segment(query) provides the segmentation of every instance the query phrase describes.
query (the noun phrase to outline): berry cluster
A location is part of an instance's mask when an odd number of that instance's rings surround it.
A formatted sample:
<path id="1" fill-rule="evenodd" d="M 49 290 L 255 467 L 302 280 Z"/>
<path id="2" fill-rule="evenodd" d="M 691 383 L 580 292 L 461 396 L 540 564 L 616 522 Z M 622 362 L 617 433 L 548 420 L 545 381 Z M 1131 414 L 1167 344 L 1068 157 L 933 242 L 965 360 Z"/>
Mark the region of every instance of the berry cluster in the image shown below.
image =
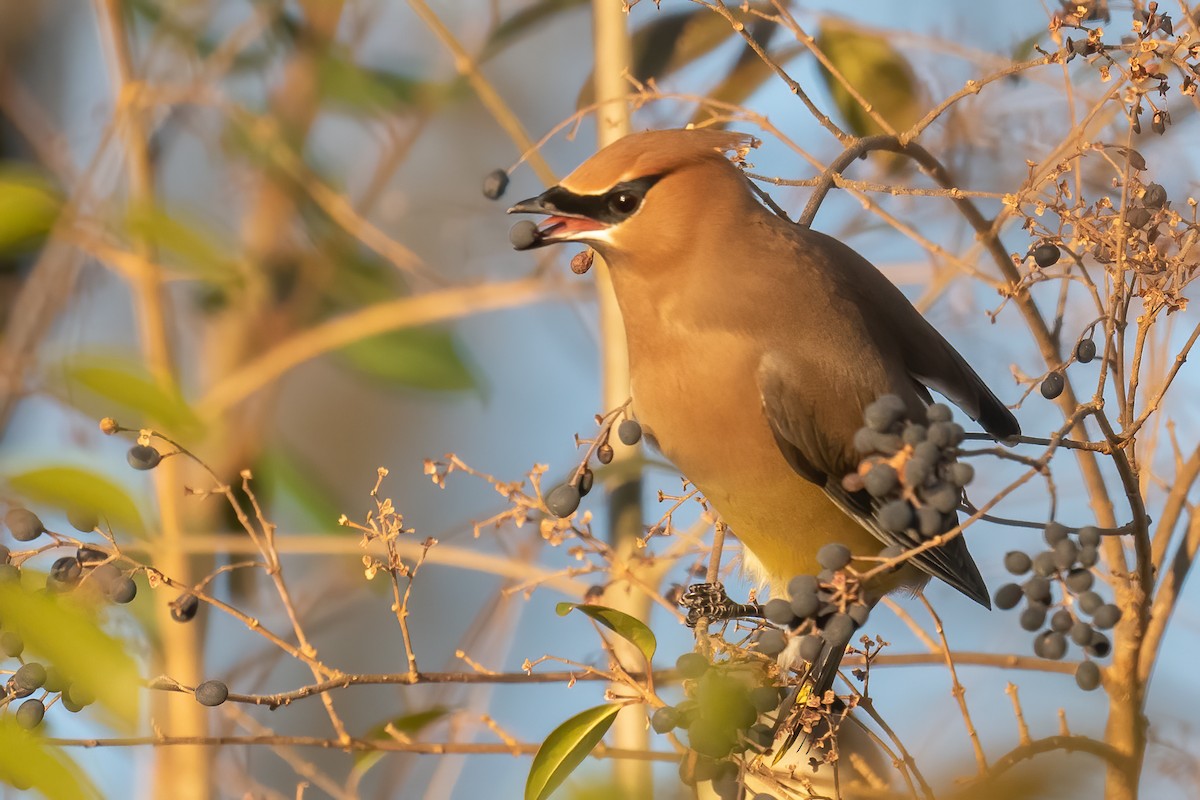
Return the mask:
<path id="1" fill-rule="evenodd" d="M 76 712 L 95 701 L 89 691 L 68 681 L 55 667 L 24 659 L 25 642 L 18 628 L 11 624 L 0 627 L 0 650 L 4 657 L 17 659 L 22 663 L 7 680 L 6 693 L 10 701 L 25 699 L 16 709 L 15 717 L 18 724 L 27 729 L 36 728 L 43 719 L 47 704 L 58 700 L 67 711 Z M 84 585 L 113 603 L 128 603 L 136 597 L 137 587 L 131 576 L 122 572 L 104 552 L 82 545 L 72 554 L 55 559 L 45 581 L 45 592 L 52 594 L 64 594 Z M 31 543 L 49 532 L 35 512 L 16 506 L 8 511 L 4 520 L 14 540 Z M 0 545 L 0 582 L 14 584 L 21 581 L 21 569 L 13 560 L 14 555 L 7 546 Z M 95 514 L 73 509 L 68 515 L 69 523 L 82 532 L 94 531 L 98 523 Z M 39 690 L 44 691 L 41 697 L 29 697 Z"/>
<path id="2" fill-rule="evenodd" d="M 1043 240 L 1031 249 L 1030 253 L 1037 267 L 1041 269 L 1051 267 L 1061 259 L 1061 249 L 1053 241 Z M 1065 378 L 1061 370 L 1055 370 L 1046 375 L 1042 380 L 1039 387 L 1040 393 L 1047 399 L 1054 399 L 1061 395 L 1065 387 Z M 1089 328 L 1076 344 L 1073 355 L 1078 363 L 1087 364 L 1094 360 L 1097 354 L 1097 345 L 1091 336 L 1092 328 Z M 1145 209 L 1132 209 L 1146 214 Z"/>
<path id="3" fill-rule="evenodd" d="M 876 520 L 884 531 L 914 545 L 957 526 L 957 511 L 964 487 L 974 478 L 974 470 L 970 465 L 956 461 L 957 449 L 964 439 L 964 429 L 953 421 L 950 407 L 940 404 L 929 405 L 926 411 L 926 425 L 905 418 L 907 409 L 902 398 L 886 394 L 868 406 L 864 413 L 865 426 L 856 432 L 853 444 L 864 457 L 857 471 L 843 479 L 843 488 L 851 492 L 865 490 L 877 503 Z M 888 558 L 898 556 L 902 549 L 898 543 L 887 551 Z"/>
<path id="4" fill-rule="evenodd" d="M 560 518 L 567 518 L 577 510 L 582 498 L 590 492 L 594 484 L 594 473 L 588 463 L 593 453 L 600 465 L 607 465 L 613 460 L 615 452 L 609 440 L 613 428 L 612 419 L 597 418 L 602 426 L 596 438 L 590 442 L 590 447 L 582 465 L 574 471 L 569 481 L 556 487 L 546 495 L 545 504 L 548 511 L 554 516 Z M 622 445 L 635 446 L 642 438 L 642 426 L 635 420 L 625 417 L 616 427 L 617 436 Z"/>
<path id="5" fill-rule="evenodd" d="M 1062 255 L 1058 245 L 1051 241 L 1044 240 L 1031 249 L 1030 254 L 1038 268 L 1047 268 L 1057 263 Z M 1098 352 L 1096 342 L 1092 337 L 1094 325 L 1088 327 L 1077 342 L 1073 351 L 1074 361 L 1083 364 L 1092 363 Z M 1042 380 L 1039 386 L 1040 393 L 1047 399 L 1055 399 L 1061 395 L 1065 388 L 1065 377 L 1061 368 L 1048 373 Z M 1145 206 L 1128 209 L 1126 223 L 1135 228 L 1144 227 L 1150 220 L 1150 213 Z M 1150 201 L 1143 204 L 1155 203 L 1160 206 L 1165 202 L 1165 191 L 1161 200 L 1156 195 L 1163 190 L 1159 184 L 1150 184 L 1145 192 Z"/>
<path id="6" fill-rule="evenodd" d="M 665 734 L 678 729 L 686 733 L 688 743 L 693 753 L 685 756 L 680 765 L 680 778 L 688 785 L 711 780 L 714 792 L 724 800 L 733 800 L 739 793 L 739 766 L 729 757 L 746 752 L 762 753 L 770 749 L 773 739 L 773 727 L 758 721 L 761 715 L 773 712 L 779 705 L 787 688 L 755 684 L 763 678 L 760 670 L 747 668 L 749 664 L 732 662 L 713 664 L 702 654 L 693 652 L 678 657 L 676 668 L 684 682 L 687 699 L 675 706 L 665 706 L 655 711 L 650 722 L 656 732 Z M 755 799 L 768 800 L 769 796 L 761 795 Z"/>
<path id="7" fill-rule="evenodd" d="M 32 542 L 45 535 L 54 538 L 51 548 L 71 547 L 73 552 L 54 559 L 46 576 L 44 592 L 51 595 L 82 592 L 86 600 L 105 599 L 111 603 L 126 604 L 134 601 L 138 590 L 131 572 L 120 568 L 112 556 L 94 546 L 79 543 L 48 530 L 38 515 L 29 509 L 14 507 L 6 513 L 4 521 L 14 539 L 19 542 Z M 77 712 L 94 701 L 94 697 L 85 689 L 68 681 L 55 667 L 24 659 L 25 643 L 18 628 L 12 625 L 0 625 L 0 652 L 5 657 L 18 659 L 21 663 L 7 680 L 6 693 L 10 701 L 28 698 L 18 706 L 12 705 L 17 723 L 28 729 L 36 728 L 42 721 L 47 706 L 57 701 L 70 712 Z M 21 563 L 42 550 L 14 553 L 6 546 L 0 544 L 0 583 L 17 584 L 23 581 Z M 190 592 L 179 596 L 171 605 L 172 618 L 185 623 L 194 618 L 199 608 L 199 599 Z M 92 533 L 98 529 L 99 521 L 96 513 L 81 509 L 73 509 L 67 512 L 68 522 L 81 533 Z M 198 689 L 197 699 L 207 705 L 217 705 L 215 689 L 206 689 L 202 697 Z M 44 693 L 38 697 L 29 697 L 40 690 Z"/>
<path id="8" fill-rule="evenodd" d="M 47 704 L 54 701 L 53 695 L 57 695 L 62 706 L 74 714 L 96 700 L 89 691 L 76 684 L 72 684 L 53 666 L 47 667 L 36 661 L 25 661 L 8 679 L 5 690 L 11 708 L 16 700 L 23 700 L 17 708 L 14 715 L 18 725 L 29 730 L 36 728 L 43 721 Z M 0 639 L 0 645 L 7 656 L 20 658 L 23 645 L 16 636 L 16 646 L 10 637 L 16 635 L 6 631 Z M 42 697 L 29 697 L 39 690 L 43 691 Z"/>
<path id="9" fill-rule="evenodd" d="M 686 653 L 677 660 L 676 667 L 684 683 L 687 699 L 678 705 L 661 708 L 652 715 L 651 724 L 659 734 L 682 728 L 693 753 L 681 762 L 681 776 L 686 783 L 711 780 L 715 792 L 722 798 L 738 797 L 738 767 L 729 757 L 749 751 L 762 754 L 772 747 L 777 727 L 761 717 L 777 711 L 790 690 L 770 683 L 752 662 L 712 664 L 700 653 Z M 858 574 L 851 566 L 850 548 L 834 543 L 818 550 L 819 575 L 798 575 L 788 583 L 788 598 L 773 598 L 761 610 L 768 621 L 780 627 L 767 627 L 752 636 L 755 651 L 773 658 L 789 650 L 812 669 L 825 662 L 835 668 L 851 637 L 868 619 L 870 608 L 863 600 Z"/>
<path id="10" fill-rule="evenodd" d="M 803 662 L 814 666 L 818 664 L 823 653 L 845 647 L 856 630 L 865 624 L 871 608 L 864 600 L 856 572 L 850 567 L 851 555 L 848 547 L 832 542 L 819 549 L 817 559 L 822 571 L 816 575 L 799 575 L 788 582 L 788 598 L 773 598 L 764 605 L 763 614 L 768 621 L 782 627 L 765 629 L 758 637 L 758 651 L 769 656 L 776 656 L 784 652 L 792 638 L 798 637 L 795 651 Z"/>
<path id="11" fill-rule="evenodd" d="M 1032 556 L 1022 551 L 1010 551 L 1005 558 L 1005 568 L 1015 576 L 1030 575 L 1023 583 L 1007 583 L 997 590 L 993 599 L 998 609 L 1009 610 L 1025 603 L 1019 619 L 1021 628 L 1036 633 L 1033 648 L 1038 657 L 1057 660 L 1065 657 L 1070 642 L 1080 647 L 1089 658 L 1077 667 L 1075 675 L 1079 687 L 1089 692 L 1100 685 L 1100 670 L 1092 659 L 1107 657 L 1111 651 L 1111 641 L 1102 631 L 1112 628 L 1121 619 L 1121 611 L 1116 605 L 1106 602 L 1094 588 L 1100 533 L 1095 527 L 1083 527 L 1074 538 L 1066 527 L 1052 522 L 1045 527 L 1044 537 L 1048 548 Z"/>
<path id="12" fill-rule="evenodd" d="M 1061 371 L 1057 370 L 1048 374 L 1042 381 L 1039 387 L 1040 392 L 1045 399 L 1053 400 L 1060 396 L 1065 388 L 1065 377 Z M 1074 352 L 1075 360 L 1080 363 L 1088 363 L 1095 359 L 1097 352 L 1097 347 L 1094 340 L 1089 337 L 1080 340 L 1077 344 Z"/>
<path id="13" fill-rule="evenodd" d="M 46 581 L 46 590 L 53 593 L 68 593 L 86 581 L 110 601 L 121 604 L 131 603 L 137 592 L 137 586 L 130 575 L 119 569 L 105 552 L 86 546 L 80 546 L 73 554 L 60 557 L 51 565 Z M 15 540 L 23 542 L 33 541 L 48 532 L 41 520 L 34 512 L 24 508 L 14 507 L 5 515 L 5 522 Z M 96 529 L 98 521 L 94 513 L 73 509 L 67 516 L 71 525 L 81 532 L 90 533 Z M 10 561 L 11 554 L 8 548 L 1 546 L 4 564 L 0 564 L 0 580 L 20 580 L 20 568 Z"/>

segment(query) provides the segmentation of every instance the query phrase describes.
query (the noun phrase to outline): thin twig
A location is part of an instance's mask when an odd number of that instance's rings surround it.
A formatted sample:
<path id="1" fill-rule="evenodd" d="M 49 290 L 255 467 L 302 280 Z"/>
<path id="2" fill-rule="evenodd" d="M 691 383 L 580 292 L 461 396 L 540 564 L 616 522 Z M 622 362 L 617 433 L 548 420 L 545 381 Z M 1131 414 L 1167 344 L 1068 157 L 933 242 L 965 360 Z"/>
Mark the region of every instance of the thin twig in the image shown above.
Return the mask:
<path id="1" fill-rule="evenodd" d="M 93 748 L 142 746 L 165 747 L 195 745 L 209 747 L 240 746 L 282 746 L 311 747 L 348 752 L 396 752 L 427 755 L 466 754 L 535 755 L 542 744 L 509 744 L 442 742 L 401 742 L 391 738 L 366 740 L 352 739 L 346 741 L 312 736 L 265 735 L 261 736 L 157 736 L 90 738 L 65 738 L 49 737 L 43 740 L 48 746 Z M 678 763 L 679 753 L 671 752 L 609 748 L 601 742 L 589 753 L 592 757 L 603 759 L 622 759 Z"/>
<path id="2" fill-rule="evenodd" d="M 224 377 L 202 397 L 196 406 L 202 416 L 209 419 L 218 418 L 234 406 L 292 369 L 321 355 L 332 352 L 369 337 L 461 318 L 466 316 L 580 294 L 587 288 L 584 282 L 572 282 L 561 285 L 539 278 L 527 278 L 504 283 L 490 283 L 446 289 L 377 303 L 296 333 Z"/>
<path id="3" fill-rule="evenodd" d="M 333 778 L 317 768 L 315 764 L 294 753 L 288 746 L 271 746 L 272 751 L 298 775 L 328 794 L 336 800 L 355 800 L 355 796 L 342 790 Z M 233 706 L 228 706 L 223 709 L 228 717 L 250 734 L 256 736 L 276 736 L 275 732 L 260 723 L 249 714 Z"/>
<path id="4" fill-rule="evenodd" d="M 1019 698 L 1018 689 L 1016 685 L 1010 682 L 1006 686 L 1006 692 L 1010 697 L 1012 702 L 1014 714 L 1018 727 L 1019 743 L 1024 746 L 1030 744 L 1031 740 L 1027 723 L 1026 723 Z"/>
<path id="5" fill-rule="evenodd" d="M 722 0 L 692 0 L 724 17 L 731 27 L 773 72 L 786 84 L 788 88 L 804 105 L 817 122 L 834 136 L 843 146 L 854 138 L 844 131 L 814 103 L 798 82 L 791 77 L 779 64 L 769 57 L 761 45 L 757 42 L 746 28 L 745 24 L 733 16 Z"/>
<path id="6" fill-rule="evenodd" d="M 534 149 L 533 142 L 516 115 L 504 101 L 498 92 L 482 73 L 476 61 L 469 55 L 464 47 L 424 0 L 408 0 L 410 6 L 452 55 L 456 68 L 468 81 L 485 106 L 508 135 L 519 151 L 527 157 L 538 176 L 547 186 L 557 182 L 556 176 L 538 151 Z"/>
<path id="7" fill-rule="evenodd" d="M 935 796 L 931 786 L 924 777 L 915 760 L 893 729 L 875 708 L 873 701 L 869 698 L 864 696 L 859 698 L 858 707 L 865 711 L 870 718 L 883 730 L 885 734 L 892 742 L 901 756 L 902 761 L 908 772 L 918 781 L 926 800 L 932 800 Z"/>
<path id="8" fill-rule="evenodd" d="M 970 715 L 969 709 L 965 700 L 965 690 L 958 678 L 956 667 L 946 638 L 942 621 L 922 590 L 918 596 L 932 620 L 941 645 L 940 649 L 952 681 L 952 693 L 959 707 L 970 740 L 972 744 L 979 772 L 984 775 L 988 767 L 987 760 L 980 742 L 978 734 Z"/>
<path id="9" fill-rule="evenodd" d="M 1177 608 L 1182 587 L 1195 562 L 1197 552 L 1200 547 L 1200 513 L 1192 511 L 1185 537 L 1178 545 L 1168 568 L 1164 569 L 1160 585 L 1155 595 L 1138 658 L 1137 674 L 1140 681 L 1148 681 L 1156 663 L 1168 625 Z"/>
<path id="10" fill-rule="evenodd" d="M 879 602 L 888 608 L 900 619 L 921 642 L 930 653 L 940 654 L 940 649 L 937 644 L 904 608 L 889 597 L 885 595 Z"/>
<path id="11" fill-rule="evenodd" d="M 1188 498 L 1193 486 L 1200 477 L 1200 447 L 1198 445 L 1186 462 L 1179 465 L 1164 502 L 1152 540 L 1150 561 L 1159 572 L 1157 577 L 1160 581 L 1163 576 L 1161 569 L 1165 555 L 1172 539 L 1179 519 L 1188 504 Z"/>
<path id="12" fill-rule="evenodd" d="M 996 760 L 986 774 L 978 778 L 980 784 L 997 777 L 1021 762 L 1041 754 L 1061 751 L 1090 753 L 1123 770 L 1128 768 L 1128 758 L 1109 745 L 1090 737 L 1078 735 L 1064 736 L 1049 736 L 1038 740 L 1025 739 L 1020 746 L 1007 753 Z"/>

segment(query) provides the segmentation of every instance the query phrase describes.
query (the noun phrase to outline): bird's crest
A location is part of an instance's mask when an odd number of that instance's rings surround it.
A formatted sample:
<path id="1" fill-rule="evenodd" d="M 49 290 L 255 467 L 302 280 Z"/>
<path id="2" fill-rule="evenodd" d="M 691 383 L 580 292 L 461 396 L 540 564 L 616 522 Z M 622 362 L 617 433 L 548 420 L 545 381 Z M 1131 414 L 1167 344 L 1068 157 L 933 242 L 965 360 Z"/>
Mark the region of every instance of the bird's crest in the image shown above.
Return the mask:
<path id="1" fill-rule="evenodd" d="M 750 149 L 759 146 L 759 140 L 748 134 L 712 129 L 676 129 L 635 133 L 623 138 L 605 148 L 586 161 L 561 182 L 561 186 L 574 193 L 588 195 L 602 193 L 621 182 L 648 176 L 661 176 L 695 163 L 716 159 L 724 159 L 726 153 L 734 153 L 734 161 L 741 161 Z"/>

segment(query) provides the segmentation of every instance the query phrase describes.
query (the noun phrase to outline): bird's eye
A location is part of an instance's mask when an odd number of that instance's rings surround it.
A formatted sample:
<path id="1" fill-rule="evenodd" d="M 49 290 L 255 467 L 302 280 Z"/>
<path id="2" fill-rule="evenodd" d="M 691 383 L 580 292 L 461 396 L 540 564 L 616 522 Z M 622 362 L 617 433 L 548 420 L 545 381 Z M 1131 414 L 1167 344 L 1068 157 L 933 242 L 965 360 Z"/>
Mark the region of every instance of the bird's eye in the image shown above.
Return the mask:
<path id="1" fill-rule="evenodd" d="M 607 198 L 607 204 L 611 211 L 617 214 L 624 216 L 631 214 L 638 209 L 641 201 L 641 196 L 633 192 L 627 191 L 620 191 L 610 194 Z"/>

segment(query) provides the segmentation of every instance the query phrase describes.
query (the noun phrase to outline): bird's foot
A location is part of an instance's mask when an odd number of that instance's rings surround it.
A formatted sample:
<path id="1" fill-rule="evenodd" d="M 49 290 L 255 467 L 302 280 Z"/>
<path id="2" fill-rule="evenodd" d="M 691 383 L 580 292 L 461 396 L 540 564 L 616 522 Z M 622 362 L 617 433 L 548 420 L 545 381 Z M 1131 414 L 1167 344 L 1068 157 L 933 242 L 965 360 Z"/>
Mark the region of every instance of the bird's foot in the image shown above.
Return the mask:
<path id="1" fill-rule="evenodd" d="M 679 605 L 687 609 L 686 621 L 689 627 L 696 627 L 702 619 L 710 623 L 749 617 L 761 617 L 763 613 L 761 605 L 755 604 L 739 604 L 730 600 L 721 582 L 694 584 L 688 587 L 679 601 Z"/>

